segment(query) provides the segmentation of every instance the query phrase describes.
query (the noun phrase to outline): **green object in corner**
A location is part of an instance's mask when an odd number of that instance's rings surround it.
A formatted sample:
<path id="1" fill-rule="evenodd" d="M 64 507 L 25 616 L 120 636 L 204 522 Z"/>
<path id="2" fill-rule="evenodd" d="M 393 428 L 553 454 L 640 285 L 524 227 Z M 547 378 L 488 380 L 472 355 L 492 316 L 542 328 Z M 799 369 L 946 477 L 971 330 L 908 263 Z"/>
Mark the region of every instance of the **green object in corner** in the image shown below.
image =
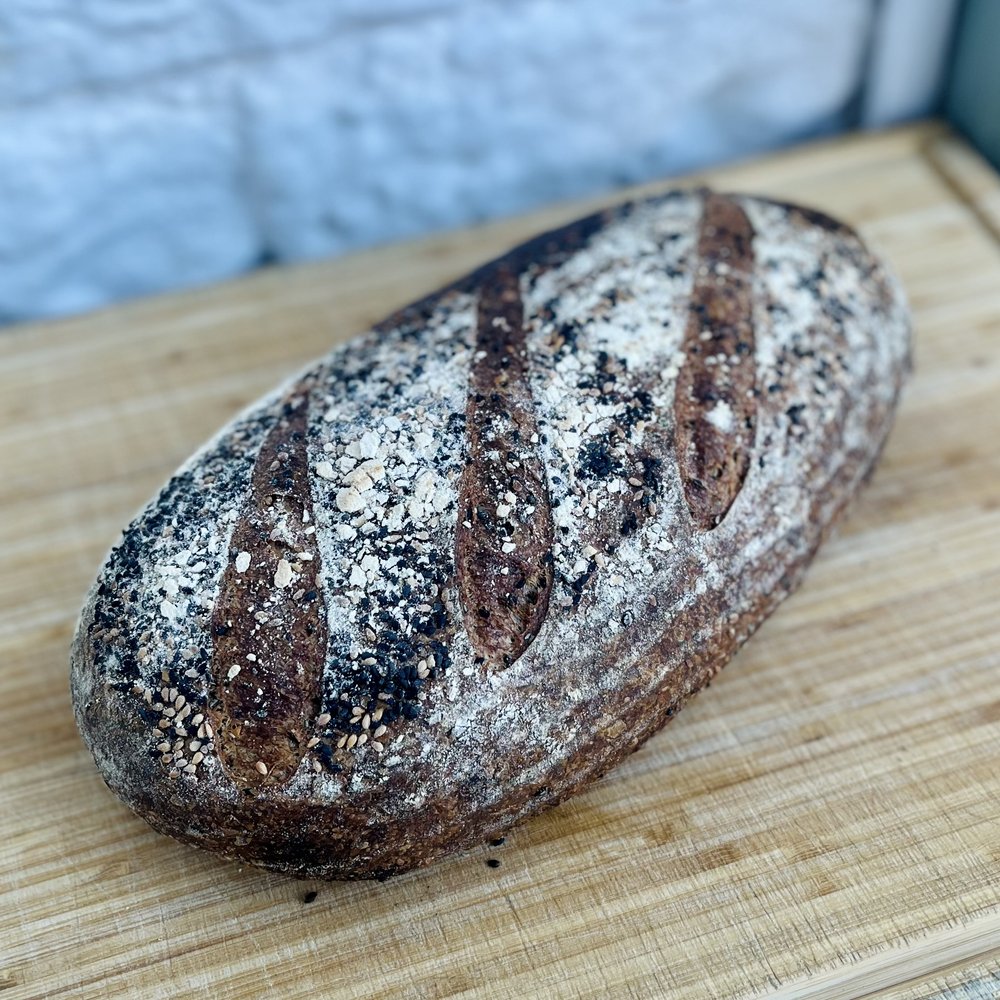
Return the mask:
<path id="1" fill-rule="evenodd" d="M 946 101 L 947 117 L 1000 170 L 1000 0 L 968 0 L 963 6 L 958 25 Z"/>

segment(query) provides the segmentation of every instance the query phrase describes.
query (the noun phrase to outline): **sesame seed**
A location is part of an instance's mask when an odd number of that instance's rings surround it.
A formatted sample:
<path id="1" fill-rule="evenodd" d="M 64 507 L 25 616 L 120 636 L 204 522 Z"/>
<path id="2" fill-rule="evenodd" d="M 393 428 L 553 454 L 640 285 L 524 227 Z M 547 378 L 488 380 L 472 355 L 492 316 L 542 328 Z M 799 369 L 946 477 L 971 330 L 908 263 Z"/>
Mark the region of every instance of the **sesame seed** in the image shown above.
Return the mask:
<path id="1" fill-rule="evenodd" d="M 387 731 L 387 727 L 384 725 L 380 725 L 373 731 L 372 736 L 376 739 L 381 736 Z"/>
<path id="2" fill-rule="evenodd" d="M 336 496 L 336 505 L 340 511 L 348 513 L 356 513 L 364 509 L 366 505 L 361 493 L 353 487 L 347 487 L 339 490 Z"/>
<path id="3" fill-rule="evenodd" d="M 264 776 L 268 775 L 268 769 L 266 764 L 262 761 L 256 761 L 255 768 L 258 773 Z"/>
<path id="4" fill-rule="evenodd" d="M 205 756 L 203 752 L 199 751 L 194 753 L 190 762 L 194 765 L 201 763 Z"/>
<path id="5" fill-rule="evenodd" d="M 293 578 L 293 574 L 291 566 L 285 558 L 279 558 L 274 577 L 274 586 L 280 589 L 286 587 L 291 583 Z"/>
<path id="6" fill-rule="evenodd" d="M 306 744 L 307 749 L 311 749 L 318 745 L 320 742 L 319 738 L 314 736 L 309 739 Z"/>
<path id="7" fill-rule="evenodd" d="M 374 748 L 377 752 L 381 752 L 385 749 L 382 743 L 374 739 L 371 743 L 372 748 Z"/>
<path id="8" fill-rule="evenodd" d="M 344 735 L 338 740 L 337 745 L 337 749 L 343 749 L 348 741 L 348 736 Z"/>
<path id="9" fill-rule="evenodd" d="M 370 728 L 371 720 L 370 714 L 366 713 L 363 717 L 361 721 L 361 725 L 363 730 L 367 730 Z"/>
<path id="10" fill-rule="evenodd" d="M 227 672 L 227 680 L 233 680 L 240 673 L 241 669 L 241 665 L 237 665 L 231 665 Z"/>
<path id="11" fill-rule="evenodd" d="M 347 739 L 346 744 L 346 748 L 349 750 L 354 748 L 358 741 L 358 736 L 352 733 Z"/>
<path id="12" fill-rule="evenodd" d="M 331 720 L 331 715 L 328 713 L 323 713 L 317 717 L 316 724 L 321 727 L 326 726 Z"/>
<path id="13" fill-rule="evenodd" d="M 157 749 L 163 753 L 165 753 L 171 750 L 171 744 L 167 741 L 163 741 L 157 745 Z"/>
<path id="14" fill-rule="evenodd" d="M 368 740 L 368 735 L 365 731 L 357 737 L 357 746 L 359 747 L 365 744 Z"/>
<path id="15" fill-rule="evenodd" d="M 191 721 L 192 725 L 199 725 L 203 722 L 204 718 L 203 713 L 198 713 L 192 717 Z"/>

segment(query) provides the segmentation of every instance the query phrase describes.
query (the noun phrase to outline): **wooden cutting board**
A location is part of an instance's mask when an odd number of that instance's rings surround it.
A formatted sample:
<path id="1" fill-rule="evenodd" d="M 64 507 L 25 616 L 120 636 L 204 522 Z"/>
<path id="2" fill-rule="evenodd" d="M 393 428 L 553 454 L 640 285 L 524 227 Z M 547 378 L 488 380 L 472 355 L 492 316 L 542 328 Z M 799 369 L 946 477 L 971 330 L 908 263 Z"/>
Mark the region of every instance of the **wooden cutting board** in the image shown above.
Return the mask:
<path id="1" fill-rule="evenodd" d="M 910 292 L 917 325 L 916 371 L 880 469 L 839 536 L 826 545 L 802 590 L 785 604 L 707 691 L 634 757 L 584 795 L 515 831 L 506 841 L 387 884 L 310 884 L 240 869 L 154 834 L 107 792 L 74 730 L 67 688 L 67 647 L 83 592 L 116 533 L 181 460 L 235 411 L 328 346 L 520 239 L 591 207 L 576 204 L 472 230 L 319 264 L 272 270 L 215 288 L 138 302 L 69 321 L 0 330 L 0 997 L 134 996 L 451 998 L 616 997 L 739 998 L 986 997 L 1000 990 L 1000 180 L 935 124 L 815 146 L 706 175 L 715 184 L 807 202 L 847 218 L 888 255 Z"/>

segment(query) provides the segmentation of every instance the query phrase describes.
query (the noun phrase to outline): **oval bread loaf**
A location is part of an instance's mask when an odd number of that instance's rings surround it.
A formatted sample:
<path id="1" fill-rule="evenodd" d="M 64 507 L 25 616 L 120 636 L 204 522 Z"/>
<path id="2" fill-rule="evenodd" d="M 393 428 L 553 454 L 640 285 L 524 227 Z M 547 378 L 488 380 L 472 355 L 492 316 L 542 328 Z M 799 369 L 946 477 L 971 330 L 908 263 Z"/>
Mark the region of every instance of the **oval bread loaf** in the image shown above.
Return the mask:
<path id="1" fill-rule="evenodd" d="M 798 581 L 819 543 L 870 470 L 885 439 L 908 362 L 909 325 L 897 284 L 849 228 L 811 209 L 699 189 L 624 204 L 533 240 L 344 345 L 233 421 L 179 471 L 123 534 L 87 599 L 72 652 L 72 688 L 78 725 L 109 787 L 157 830 L 240 861 L 283 872 L 325 878 L 386 877 L 479 843 L 576 791 L 634 751 L 710 679 Z"/>

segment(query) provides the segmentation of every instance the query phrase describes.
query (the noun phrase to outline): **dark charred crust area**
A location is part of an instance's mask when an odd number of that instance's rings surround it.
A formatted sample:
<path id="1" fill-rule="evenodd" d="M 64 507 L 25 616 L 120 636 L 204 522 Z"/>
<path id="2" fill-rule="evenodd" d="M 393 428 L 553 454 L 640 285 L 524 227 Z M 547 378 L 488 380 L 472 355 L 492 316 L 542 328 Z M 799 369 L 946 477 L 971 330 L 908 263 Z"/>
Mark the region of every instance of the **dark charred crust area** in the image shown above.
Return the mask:
<path id="1" fill-rule="evenodd" d="M 697 251 L 698 258 L 683 349 L 686 357 L 678 376 L 675 399 L 677 459 L 685 496 L 694 524 L 701 530 L 711 530 L 724 518 L 742 486 L 748 470 L 755 429 L 755 346 L 753 322 L 753 229 L 744 211 L 733 199 L 710 192 L 705 194 Z"/>
<path id="2" fill-rule="evenodd" d="M 816 209 L 774 199 L 758 198 L 761 202 L 773 205 L 784 210 L 791 220 L 805 227 L 815 227 L 836 236 L 858 238 L 856 232 L 847 224 L 828 215 Z"/>
<path id="3" fill-rule="evenodd" d="M 629 211 L 634 205 L 629 202 L 608 210 L 596 213 L 539 235 L 513 248 L 502 257 L 486 264 L 432 294 L 403 307 L 372 327 L 375 334 L 398 334 L 401 329 L 420 330 L 443 301 L 456 292 L 476 294 L 493 280 L 498 266 L 503 266 L 513 273 L 531 272 L 535 276 L 562 264 L 582 248 L 614 218 Z"/>
<path id="4" fill-rule="evenodd" d="M 553 579 L 553 530 L 548 482 L 539 453 L 537 423 L 527 378 L 523 313 L 518 272 L 503 264 L 481 285 L 477 315 L 477 338 L 467 407 L 468 455 L 459 490 L 455 559 L 458 589 L 468 636 L 477 657 L 493 666 L 508 666 L 519 658 L 537 634 L 547 614 Z"/>
<path id="5" fill-rule="evenodd" d="M 315 538 L 306 446 L 309 385 L 301 386 L 283 405 L 277 422 L 264 441 L 253 471 L 250 487 L 231 537 L 229 559 L 211 617 L 213 644 L 211 667 L 215 697 L 209 709 L 219 761 L 234 782 L 244 787 L 284 783 L 294 774 L 305 752 L 313 722 L 319 711 L 322 676 L 327 653 L 327 630 L 324 597 L 317 583 L 321 558 Z"/>

